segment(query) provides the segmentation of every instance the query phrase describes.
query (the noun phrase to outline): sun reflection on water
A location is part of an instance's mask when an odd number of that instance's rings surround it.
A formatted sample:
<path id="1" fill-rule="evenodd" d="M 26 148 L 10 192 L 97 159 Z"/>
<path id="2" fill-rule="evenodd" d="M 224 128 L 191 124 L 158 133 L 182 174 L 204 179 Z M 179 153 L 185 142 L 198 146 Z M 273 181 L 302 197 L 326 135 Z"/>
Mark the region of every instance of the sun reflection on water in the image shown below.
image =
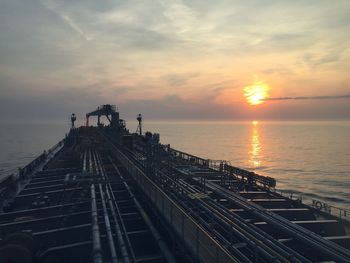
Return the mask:
<path id="1" fill-rule="evenodd" d="M 250 143 L 249 158 L 249 165 L 253 168 L 259 168 L 261 165 L 261 154 L 262 148 L 259 136 L 258 123 L 257 121 L 253 121 L 252 124 L 252 131 Z"/>

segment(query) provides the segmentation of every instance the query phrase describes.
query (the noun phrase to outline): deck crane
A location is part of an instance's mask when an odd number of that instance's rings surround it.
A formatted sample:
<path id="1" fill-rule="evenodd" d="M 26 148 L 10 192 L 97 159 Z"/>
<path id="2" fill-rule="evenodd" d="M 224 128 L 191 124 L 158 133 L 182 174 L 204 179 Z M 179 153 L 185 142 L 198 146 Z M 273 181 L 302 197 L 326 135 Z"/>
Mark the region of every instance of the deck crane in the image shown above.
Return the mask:
<path id="1" fill-rule="evenodd" d="M 92 116 L 97 116 L 98 118 L 97 125 L 100 126 L 101 124 L 100 120 L 101 116 L 106 116 L 106 117 L 110 123 L 111 128 L 112 127 L 116 127 L 120 126 L 120 121 L 123 121 L 119 119 L 119 112 L 116 111 L 116 107 L 115 105 L 107 104 L 99 106 L 95 111 L 90 112 L 86 114 L 86 126 L 89 126 L 89 117 Z"/>

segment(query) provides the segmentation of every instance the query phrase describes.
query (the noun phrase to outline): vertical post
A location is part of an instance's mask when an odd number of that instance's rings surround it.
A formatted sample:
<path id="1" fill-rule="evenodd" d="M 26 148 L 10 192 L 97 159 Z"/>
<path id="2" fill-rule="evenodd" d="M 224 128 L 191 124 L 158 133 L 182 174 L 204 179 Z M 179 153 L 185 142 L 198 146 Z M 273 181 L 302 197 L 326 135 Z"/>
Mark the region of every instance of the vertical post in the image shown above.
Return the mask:
<path id="1" fill-rule="evenodd" d="M 97 125 L 99 128 L 100 124 L 100 115 L 101 117 L 100 112 L 100 108 L 99 107 L 97 108 L 98 112 L 98 120 Z"/>
<path id="2" fill-rule="evenodd" d="M 181 214 L 181 231 L 182 235 L 183 243 L 185 243 L 184 228 L 184 216 L 185 215 Z"/>
<path id="3" fill-rule="evenodd" d="M 222 172 L 223 172 L 224 168 L 224 164 L 225 163 L 221 162 L 220 163 L 219 171 Z"/>
<path id="4" fill-rule="evenodd" d="M 196 229 L 196 257 L 198 258 L 196 258 L 198 262 L 200 262 L 199 257 L 199 231 L 197 226 Z"/>

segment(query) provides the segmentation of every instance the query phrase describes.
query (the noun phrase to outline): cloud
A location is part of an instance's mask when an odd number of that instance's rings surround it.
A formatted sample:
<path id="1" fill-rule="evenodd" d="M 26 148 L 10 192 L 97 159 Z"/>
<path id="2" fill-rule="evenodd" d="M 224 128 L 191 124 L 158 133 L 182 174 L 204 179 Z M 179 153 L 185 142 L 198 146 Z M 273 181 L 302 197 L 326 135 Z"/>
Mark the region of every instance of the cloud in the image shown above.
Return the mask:
<path id="1" fill-rule="evenodd" d="M 295 50 L 301 50 L 310 47 L 314 43 L 316 36 L 311 32 L 304 32 L 300 33 L 278 33 L 269 35 L 263 34 L 257 34 L 258 36 L 261 35 L 259 40 L 253 42 L 249 47 L 254 50 L 263 51 L 274 52 L 272 53 L 279 52 L 291 52 Z"/>
<path id="2" fill-rule="evenodd" d="M 289 100 L 316 100 L 333 99 L 349 99 L 350 97 L 350 95 L 338 95 L 334 96 L 309 96 L 291 97 L 285 97 L 269 98 L 263 99 L 266 101 L 272 101 Z"/>
<path id="3" fill-rule="evenodd" d="M 279 65 L 275 67 L 262 70 L 262 73 L 267 74 L 273 74 L 282 75 L 293 74 L 295 73 L 291 70 L 287 68 L 282 65 Z"/>
<path id="4" fill-rule="evenodd" d="M 190 73 L 178 74 L 171 74 L 163 76 L 163 79 L 171 86 L 181 86 L 185 84 L 190 80 L 199 76 L 199 73 L 197 72 L 188 72 Z"/>
<path id="5" fill-rule="evenodd" d="M 303 59 L 304 61 L 309 67 L 314 68 L 327 64 L 333 63 L 337 62 L 343 58 L 341 54 L 345 51 L 342 49 L 336 48 L 332 48 L 332 49 L 325 53 L 320 54 L 312 53 L 308 53 L 304 54 Z"/>
<path id="6" fill-rule="evenodd" d="M 127 119 L 133 118 L 140 112 L 149 119 L 188 120 L 197 120 L 220 119 L 230 119 L 238 117 L 240 111 L 237 106 L 237 111 L 226 106 L 217 104 L 213 101 L 204 100 L 196 101 L 181 98 L 176 95 L 168 95 L 170 96 L 165 96 L 159 99 L 150 99 L 146 100 L 140 99 L 135 99 L 126 101 L 119 104 L 122 115 Z"/>
<path id="7" fill-rule="evenodd" d="M 243 109 L 229 104 L 233 101 L 238 105 L 243 99 L 240 90 L 252 75 L 260 73 L 279 95 L 290 89 L 292 94 L 303 94 L 305 83 L 309 85 L 305 94 L 327 94 L 321 83 L 332 84 L 334 94 L 344 94 L 348 80 L 350 54 L 349 49 L 350 41 L 348 20 L 350 4 L 347 0 L 336 4 L 324 1 L 264 1 L 256 0 L 248 1 L 170 0 L 152 1 L 122 0 L 118 1 L 110 0 L 99 1 L 89 0 L 2 0 L 0 6 L 0 83 L 2 110 L 13 109 L 2 116 L 18 115 L 39 116 L 48 118 L 62 116 L 69 110 L 83 111 L 102 103 L 119 103 L 134 113 L 133 106 L 142 112 L 142 107 L 158 118 L 228 118 L 249 118 L 251 109 Z M 218 96 L 227 97 L 228 105 L 220 105 Z"/>
<path id="8" fill-rule="evenodd" d="M 74 21 L 67 15 L 61 15 L 62 19 L 66 21 L 69 26 L 80 35 L 84 37 L 87 41 L 91 41 L 93 38 L 89 36 L 77 25 L 75 21 Z"/>

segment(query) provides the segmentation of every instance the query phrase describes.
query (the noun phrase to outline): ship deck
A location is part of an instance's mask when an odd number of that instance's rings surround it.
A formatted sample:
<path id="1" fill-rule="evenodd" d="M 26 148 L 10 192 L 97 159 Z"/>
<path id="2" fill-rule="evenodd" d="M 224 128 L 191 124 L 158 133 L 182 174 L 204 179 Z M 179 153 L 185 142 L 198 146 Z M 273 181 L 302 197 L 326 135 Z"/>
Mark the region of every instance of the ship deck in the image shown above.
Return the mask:
<path id="1" fill-rule="evenodd" d="M 175 150 L 166 145 L 152 142 L 152 138 L 129 133 L 125 131 L 117 133 L 111 128 L 82 127 L 72 130 L 61 148 L 39 169 L 31 171 L 18 179 L 15 193 L 6 204 L 0 216 L 1 239 L 3 244 L 13 233 L 24 232 L 32 235 L 31 262 L 241 262 L 350 262 L 350 222 L 325 213 L 318 209 L 304 204 L 299 200 L 283 196 L 274 191 L 274 180 L 221 163 L 218 167 L 210 166 L 210 161 Z M 2 244 L 0 255 L 8 253 Z"/>

